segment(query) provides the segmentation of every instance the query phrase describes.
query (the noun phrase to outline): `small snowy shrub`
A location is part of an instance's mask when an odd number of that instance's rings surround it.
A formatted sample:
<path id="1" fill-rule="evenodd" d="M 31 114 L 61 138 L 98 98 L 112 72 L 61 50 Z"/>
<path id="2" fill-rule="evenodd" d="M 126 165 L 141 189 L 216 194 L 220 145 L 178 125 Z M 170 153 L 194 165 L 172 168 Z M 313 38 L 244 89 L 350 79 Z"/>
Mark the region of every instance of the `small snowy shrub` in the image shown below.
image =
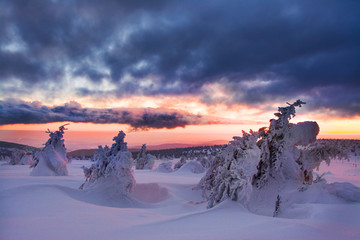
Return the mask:
<path id="1" fill-rule="evenodd" d="M 30 154 L 25 154 L 21 159 L 21 164 L 24 165 L 31 165 L 33 162 L 33 156 Z"/>
<path id="2" fill-rule="evenodd" d="M 152 169 L 154 165 L 156 158 L 155 156 L 146 153 L 146 144 L 143 144 L 141 149 L 135 161 L 136 161 L 136 169 Z"/>
<path id="3" fill-rule="evenodd" d="M 174 165 L 174 170 L 176 170 L 182 167 L 186 162 L 186 157 L 185 156 L 181 156 L 180 160 Z"/>
<path id="4" fill-rule="evenodd" d="M 277 198 L 275 204 L 275 209 L 273 213 L 273 217 L 277 217 L 278 216 L 280 212 L 280 208 L 281 200 L 280 195 L 277 195 Z"/>
<path id="5" fill-rule="evenodd" d="M 64 125 L 60 126 L 58 131 L 52 132 L 50 130 L 46 131 L 48 132 L 50 137 L 46 143 L 44 148 L 40 151 L 35 154 L 33 163 L 32 163 L 31 167 L 34 168 L 30 174 L 30 175 L 35 176 L 63 176 L 68 175 L 67 165 L 68 161 L 66 154 L 66 150 L 63 138 L 64 130 L 67 130 Z"/>

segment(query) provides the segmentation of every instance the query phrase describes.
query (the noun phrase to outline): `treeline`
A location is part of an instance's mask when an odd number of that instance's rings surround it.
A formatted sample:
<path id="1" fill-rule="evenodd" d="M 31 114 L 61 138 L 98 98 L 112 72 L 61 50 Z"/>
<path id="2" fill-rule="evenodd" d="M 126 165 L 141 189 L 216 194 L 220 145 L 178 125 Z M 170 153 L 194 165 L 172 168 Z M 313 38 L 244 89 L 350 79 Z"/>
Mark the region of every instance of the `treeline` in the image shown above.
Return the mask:
<path id="1" fill-rule="evenodd" d="M 183 156 L 185 156 L 188 158 L 193 158 L 197 157 L 201 155 L 215 155 L 220 152 L 224 149 L 226 148 L 227 144 L 223 145 L 203 146 L 190 147 L 182 148 L 176 148 L 157 150 L 148 150 L 147 153 L 151 153 L 150 154 L 155 156 L 159 159 L 166 158 L 179 158 Z M 140 151 L 139 150 L 135 151 L 134 151 L 129 150 L 132 152 L 134 158 L 136 158 Z"/>

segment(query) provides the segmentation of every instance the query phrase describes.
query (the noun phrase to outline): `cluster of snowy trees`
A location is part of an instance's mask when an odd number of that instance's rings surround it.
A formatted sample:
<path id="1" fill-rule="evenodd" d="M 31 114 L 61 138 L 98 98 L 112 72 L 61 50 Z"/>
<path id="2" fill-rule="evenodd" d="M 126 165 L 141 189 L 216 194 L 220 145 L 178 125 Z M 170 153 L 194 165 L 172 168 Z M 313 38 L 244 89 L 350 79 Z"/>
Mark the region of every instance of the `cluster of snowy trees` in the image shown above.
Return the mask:
<path id="1" fill-rule="evenodd" d="M 156 157 L 158 159 L 162 159 L 162 160 L 178 158 L 184 157 L 189 160 L 195 160 L 201 157 L 204 157 L 215 156 L 220 153 L 226 148 L 227 144 L 223 144 L 225 145 L 202 146 L 189 147 L 181 148 L 172 148 L 157 150 L 152 150 L 146 151 Z"/>
<path id="2" fill-rule="evenodd" d="M 8 160 L 9 165 L 31 165 L 33 162 L 33 152 L 19 149 L 14 149 L 11 151 L 11 155 L 6 158 L 7 162 Z"/>
<path id="3" fill-rule="evenodd" d="M 0 161 L 5 161 L 10 165 L 31 165 L 33 161 L 33 156 L 34 154 L 38 149 L 28 146 L 18 144 L 14 144 L 8 143 L 1 147 L 0 148 Z"/>
<path id="4" fill-rule="evenodd" d="M 343 156 L 342 158 L 348 159 L 351 156 L 360 157 L 360 142 L 359 140 L 341 139 L 318 139 L 315 144 L 324 148 L 332 149 L 328 152 L 332 152 L 333 156 L 335 154 L 337 155 L 342 154 Z"/>
<path id="5" fill-rule="evenodd" d="M 288 188 L 291 191 L 298 189 L 305 189 L 302 187 L 314 183 L 313 174 L 313 170 L 318 167 L 323 160 L 329 163 L 331 159 L 340 158 L 344 157 L 344 151 L 341 149 L 334 149 L 315 142 L 319 129 L 317 122 L 301 122 L 294 125 L 288 121 L 295 116 L 295 107 L 300 107 L 305 103 L 299 100 L 295 102 L 285 107 L 279 107 L 278 112 L 274 114 L 278 119 L 271 119 L 269 128 L 262 128 L 257 131 L 243 132 L 243 137 L 235 137 L 228 147 L 220 154 L 216 158 L 214 162 L 200 182 L 199 186 L 203 191 L 203 195 L 208 201 L 208 207 L 210 208 L 227 199 L 231 199 L 239 202 L 250 209 L 254 209 L 258 206 L 275 206 L 274 216 L 278 214 L 279 209 L 278 205 L 282 202 L 281 197 L 285 193 Z"/>
<path id="6" fill-rule="evenodd" d="M 194 173 L 206 173 L 200 181 L 197 187 L 202 189 L 203 196 L 208 202 L 208 209 L 228 199 L 238 201 L 250 210 L 256 211 L 257 206 L 267 206 L 274 209 L 273 216 L 277 216 L 281 210 L 282 205 L 288 201 L 289 192 L 297 191 L 301 192 L 306 191 L 310 185 L 321 182 L 321 178 L 313 179 L 313 172 L 324 160 L 328 165 L 332 159 L 349 159 L 349 153 L 360 157 L 360 141 L 344 140 L 316 140 L 320 128 L 316 122 L 302 122 L 295 124 L 289 122 L 296 114 L 295 108 L 303 106 L 304 102 L 299 100 L 285 107 L 279 107 L 275 119 L 271 119 L 269 127 L 263 127 L 257 131 L 243 132 L 241 137 L 234 137 L 229 145 L 218 147 L 208 147 L 188 149 L 181 154 L 178 162 L 173 167 L 171 161 L 165 161 L 159 165 L 158 170 L 162 172 L 172 172 L 182 169 L 189 170 Z M 92 159 L 93 163 L 89 168 L 83 167 L 86 180 L 79 189 L 105 191 L 123 199 L 131 199 L 130 195 L 136 183 L 132 169 L 135 162 L 135 169 L 153 169 L 156 157 L 148 153 L 144 143 L 135 160 L 128 150 L 124 132 L 120 131 L 114 138 L 111 148 L 99 146 Z M 44 148 L 32 155 L 24 151 L 13 151 L 9 164 L 31 164 L 32 170 L 31 175 L 36 176 L 46 175 L 61 176 L 68 175 L 66 151 L 63 136 L 66 129 L 64 124 L 55 132 L 47 131 L 50 137 L 46 143 Z"/>

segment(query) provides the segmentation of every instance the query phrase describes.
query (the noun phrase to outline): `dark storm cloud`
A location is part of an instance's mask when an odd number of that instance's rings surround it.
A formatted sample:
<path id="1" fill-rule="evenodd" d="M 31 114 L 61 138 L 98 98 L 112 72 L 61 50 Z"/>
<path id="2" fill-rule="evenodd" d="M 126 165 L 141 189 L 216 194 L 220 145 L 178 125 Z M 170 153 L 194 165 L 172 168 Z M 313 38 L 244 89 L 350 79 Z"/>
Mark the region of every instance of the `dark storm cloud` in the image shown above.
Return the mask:
<path id="1" fill-rule="evenodd" d="M 321 102 L 317 108 L 327 108 L 351 115 L 360 115 L 360 108 L 351 106 L 358 104 L 360 88 L 360 2 L 356 0 L 328 1 L 221 1 L 208 1 L 3 1 L 1 5 L 0 24 L 2 36 L 0 40 L 2 57 L 0 69 L 2 81 L 10 81 L 13 76 L 24 82 L 57 81 L 66 74 L 74 77 L 81 76 L 97 83 L 106 78 L 117 86 L 114 95 L 120 97 L 125 95 L 192 94 L 203 95 L 204 102 L 212 103 L 220 101 L 204 92 L 204 85 L 220 81 L 230 97 L 225 102 L 229 104 L 236 103 L 261 104 L 275 99 L 285 101 L 300 95 L 307 97 L 307 102 Z M 23 47 L 22 51 L 8 50 L 8 44 L 17 40 Z M 84 86 L 76 91 L 81 95 L 91 95 L 95 91 Z M 96 97 L 110 94 L 98 88 Z M 143 84 L 142 79 L 151 79 L 151 84 Z M 338 89 L 329 96 L 328 89 Z M 270 84 L 257 84 L 261 80 Z"/>
<path id="2" fill-rule="evenodd" d="M 38 81 L 41 77 L 46 75 L 45 70 L 38 61 L 31 61 L 28 57 L 21 54 L 13 54 L 5 52 L 0 52 L 0 62 L 1 66 L 0 70 L 0 74 L 2 78 L 7 79 L 5 78 L 17 77 L 21 79 L 28 79 L 31 81 Z"/>
<path id="3" fill-rule="evenodd" d="M 0 101 L 0 125 L 21 123 L 25 124 L 38 123 L 62 122 L 67 121 L 72 122 L 95 123 L 102 124 L 109 123 L 129 124 L 133 129 L 158 129 L 165 128 L 170 129 L 178 127 L 184 127 L 188 125 L 198 125 L 205 124 L 220 123 L 219 121 L 211 120 L 205 117 L 199 115 L 195 115 L 184 112 L 156 109 L 128 109 L 124 108 L 110 109 L 82 108 L 79 103 L 73 102 L 67 103 L 61 106 L 48 107 L 39 102 L 28 102 L 9 99 L 4 101 Z"/>

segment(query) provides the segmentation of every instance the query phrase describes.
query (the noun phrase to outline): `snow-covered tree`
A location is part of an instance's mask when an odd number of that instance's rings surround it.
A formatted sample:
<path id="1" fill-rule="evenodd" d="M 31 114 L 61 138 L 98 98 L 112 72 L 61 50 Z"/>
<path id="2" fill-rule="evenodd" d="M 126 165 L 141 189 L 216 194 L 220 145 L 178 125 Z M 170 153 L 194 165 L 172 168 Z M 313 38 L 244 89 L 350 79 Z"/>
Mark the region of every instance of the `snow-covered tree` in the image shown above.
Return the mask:
<path id="1" fill-rule="evenodd" d="M 290 119 L 295 116 L 295 107 L 297 106 L 301 107 L 304 102 L 298 100 L 286 107 L 279 107 L 278 113 L 273 114 L 279 118 L 270 120 L 270 125 L 268 131 L 262 131 L 262 137 L 257 144 L 261 150 L 261 154 L 257 172 L 253 178 L 253 183 L 257 188 L 261 188 L 270 180 L 275 182 L 291 180 L 295 181 L 301 184 L 308 179 L 312 173 L 312 169 L 302 169 L 303 164 L 300 158 L 302 152 L 295 146 L 300 145 L 307 145 L 314 142 L 319 131 L 319 125 L 315 122 L 301 122 L 297 124 L 288 123 Z"/>
<path id="2" fill-rule="evenodd" d="M 131 169 L 133 165 L 133 160 L 132 155 L 127 148 L 127 144 L 124 140 L 126 134 L 121 130 L 118 135 L 113 138 L 114 142 L 108 152 L 104 147 L 104 153 L 106 154 L 99 155 L 98 160 L 88 168 L 84 167 L 84 172 L 86 180 L 80 187 L 80 189 L 96 189 L 102 191 L 104 191 L 117 197 L 127 198 L 132 191 L 136 183 Z"/>
<path id="3" fill-rule="evenodd" d="M 146 144 L 143 144 L 141 149 L 135 161 L 136 161 L 136 169 L 152 169 L 154 165 L 156 157 L 150 154 L 147 154 L 146 149 Z"/>
<path id="4" fill-rule="evenodd" d="M 49 130 L 45 133 L 48 133 L 50 137 L 46 143 L 44 148 L 35 154 L 33 164 L 30 166 L 34 168 L 30 174 L 33 176 L 61 176 L 68 175 L 67 165 L 68 161 L 66 154 L 66 149 L 64 143 L 63 135 L 65 130 L 68 130 L 64 127 L 68 124 L 59 127 L 59 131 L 52 132 Z"/>
<path id="5" fill-rule="evenodd" d="M 115 143 L 113 143 L 109 151 L 107 151 L 107 156 L 116 156 L 118 152 L 127 152 L 128 150 L 127 146 L 127 142 L 124 141 L 126 134 L 122 131 L 120 131 L 118 135 L 113 138 L 113 141 L 115 141 Z"/>
<path id="6" fill-rule="evenodd" d="M 230 145 L 220 154 L 216 157 L 214 166 L 212 165 L 200 182 L 199 187 L 203 189 L 203 196 L 208 199 L 208 207 L 210 208 L 219 203 L 229 198 L 235 201 L 246 202 L 250 195 L 252 187 L 251 182 L 252 176 L 256 171 L 256 159 L 259 155 L 259 150 L 256 145 L 257 133 L 253 132 L 249 134 L 243 132 L 243 137 L 234 137 L 234 140 L 230 142 Z"/>

